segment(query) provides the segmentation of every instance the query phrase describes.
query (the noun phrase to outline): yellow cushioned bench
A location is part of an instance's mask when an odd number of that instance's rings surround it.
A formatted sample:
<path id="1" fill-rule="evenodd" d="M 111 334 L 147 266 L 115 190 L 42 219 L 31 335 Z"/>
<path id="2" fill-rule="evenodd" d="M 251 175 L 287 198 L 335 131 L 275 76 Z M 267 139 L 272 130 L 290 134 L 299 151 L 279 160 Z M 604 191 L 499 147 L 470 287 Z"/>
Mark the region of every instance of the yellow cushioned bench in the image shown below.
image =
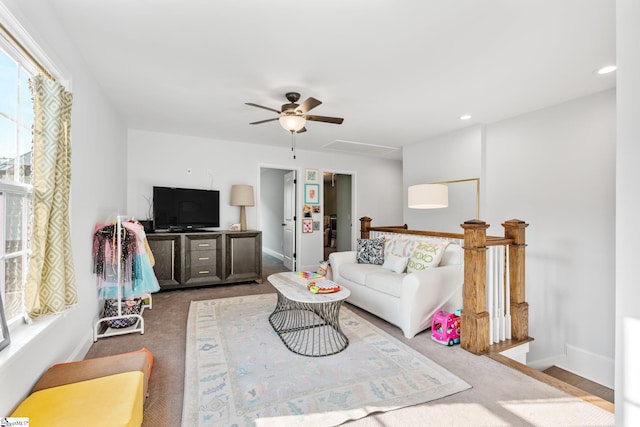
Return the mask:
<path id="1" fill-rule="evenodd" d="M 24 400 L 13 413 L 11 417 L 24 417 L 29 418 L 29 427 L 88 427 L 138 427 L 142 424 L 144 399 L 143 389 L 144 375 L 141 371 L 132 371 L 64 385 L 41 390 L 33 393 Z"/>
<path id="2" fill-rule="evenodd" d="M 10 417 L 29 417 L 29 426 L 34 427 L 44 426 L 49 427 L 99 426 L 112 427 L 138 427 L 142 424 L 144 401 L 147 394 L 148 381 L 153 359 L 152 354 L 145 349 L 141 351 L 54 365 L 46 371 L 33 388 L 31 393 L 14 411 Z"/>

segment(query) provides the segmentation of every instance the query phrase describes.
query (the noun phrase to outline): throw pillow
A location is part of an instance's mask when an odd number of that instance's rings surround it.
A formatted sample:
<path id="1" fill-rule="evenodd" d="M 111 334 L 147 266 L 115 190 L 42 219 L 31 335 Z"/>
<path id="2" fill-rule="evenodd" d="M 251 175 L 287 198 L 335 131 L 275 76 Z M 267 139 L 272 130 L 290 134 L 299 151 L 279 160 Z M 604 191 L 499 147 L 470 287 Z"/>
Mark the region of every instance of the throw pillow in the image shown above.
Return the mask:
<path id="1" fill-rule="evenodd" d="M 382 265 L 384 261 L 384 248 L 385 238 L 378 238 L 376 239 L 357 239 L 357 255 L 356 253 L 357 263 L 366 264 Z"/>
<path id="2" fill-rule="evenodd" d="M 410 257 L 403 257 L 392 254 L 387 254 L 389 255 L 385 255 L 384 262 L 382 266 L 384 268 L 392 271 L 398 273 L 402 273 L 405 271 L 409 258 Z"/>
<path id="3" fill-rule="evenodd" d="M 422 271 L 434 267 L 438 266 L 442 258 L 445 249 L 449 243 L 448 241 L 434 241 L 422 242 L 417 245 L 410 258 L 407 265 L 407 272 L 409 273 Z"/>

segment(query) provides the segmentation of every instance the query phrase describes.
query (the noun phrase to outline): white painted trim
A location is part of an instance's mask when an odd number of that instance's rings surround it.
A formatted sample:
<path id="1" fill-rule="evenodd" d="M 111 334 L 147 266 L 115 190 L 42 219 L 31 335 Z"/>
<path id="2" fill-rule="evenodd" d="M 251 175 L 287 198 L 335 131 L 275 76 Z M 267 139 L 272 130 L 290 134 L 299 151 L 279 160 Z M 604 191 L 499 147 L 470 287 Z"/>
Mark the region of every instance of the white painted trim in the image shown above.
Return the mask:
<path id="1" fill-rule="evenodd" d="M 263 247 L 263 252 L 278 259 L 282 261 L 284 257 L 282 253 L 279 253 L 270 249 L 266 248 Z"/>
<path id="2" fill-rule="evenodd" d="M 614 388 L 614 382 L 615 366 L 614 359 L 568 344 L 565 347 L 566 355 L 564 360 L 557 362 L 556 366 L 609 388 Z"/>
<path id="3" fill-rule="evenodd" d="M 94 335 L 93 326 L 87 330 L 86 336 L 79 340 L 78 344 L 67 358 L 67 362 L 83 360 L 94 342 L 93 339 L 93 333 Z"/>
<path id="4" fill-rule="evenodd" d="M 35 341 L 61 319 L 64 314 L 45 316 L 44 318 L 34 321 L 29 324 L 23 322 L 10 330 L 10 345 L 0 352 L 0 376 L 2 376 L 5 368 L 11 365 L 12 360 L 24 357 L 24 353 L 31 342 Z"/>
<path id="5" fill-rule="evenodd" d="M 529 342 L 513 347 L 502 352 L 500 354 L 509 358 L 525 365 L 527 365 L 526 357 L 529 350 Z"/>
<path id="6" fill-rule="evenodd" d="M 563 353 L 558 355 L 552 356 L 547 358 L 530 361 L 526 365 L 530 367 L 539 371 L 543 371 L 549 368 L 562 362 L 566 357 Z"/>
<path id="7" fill-rule="evenodd" d="M 71 92 L 71 83 L 69 74 L 56 65 L 39 45 L 35 41 L 7 8 L 0 1 L 0 20 L 2 24 L 11 34 L 33 57 L 36 60 L 61 84 Z M 13 52 L 21 57 L 21 63 L 31 72 L 38 74 L 39 70 L 32 61 L 17 48 L 13 46 Z M 29 68 L 25 64 L 33 64 Z"/>

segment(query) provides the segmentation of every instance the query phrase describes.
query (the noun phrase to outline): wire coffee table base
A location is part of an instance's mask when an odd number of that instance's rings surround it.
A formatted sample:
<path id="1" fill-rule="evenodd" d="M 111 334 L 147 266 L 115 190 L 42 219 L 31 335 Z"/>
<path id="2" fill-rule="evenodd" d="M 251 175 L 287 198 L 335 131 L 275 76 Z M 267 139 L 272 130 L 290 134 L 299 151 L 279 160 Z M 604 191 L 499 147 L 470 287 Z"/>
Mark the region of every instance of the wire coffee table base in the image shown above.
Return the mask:
<path id="1" fill-rule="evenodd" d="M 269 322 L 282 341 L 289 350 L 300 355 L 315 357 L 326 356 L 341 352 L 348 346 L 349 340 L 341 330 L 339 323 L 339 311 L 343 301 L 329 301 L 314 303 L 293 301 L 288 299 L 277 290 L 278 298 L 276 308 L 269 317 Z"/>

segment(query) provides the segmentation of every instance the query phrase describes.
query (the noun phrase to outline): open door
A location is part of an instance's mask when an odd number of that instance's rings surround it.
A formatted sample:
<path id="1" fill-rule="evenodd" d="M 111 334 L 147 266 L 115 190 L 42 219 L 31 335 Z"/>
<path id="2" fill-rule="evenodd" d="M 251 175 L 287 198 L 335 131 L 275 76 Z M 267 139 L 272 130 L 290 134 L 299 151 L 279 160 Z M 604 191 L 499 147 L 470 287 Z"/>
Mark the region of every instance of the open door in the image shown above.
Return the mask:
<path id="1" fill-rule="evenodd" d="M 347 251 L 351 250 L 352 242 L 352 222 L 353 218 L 352 211 L 352 176 L 348 174 L 344 174 L 325 172 L 323 176 L 324 192 L 323 190 L 324 235 L 323 241 L 324 249 L 324 260 L 328 259 L 329 254 L 336 251 Z"/>
<path id="2" fill-rule="evenodd" d="M 292 170 L 284 175 L 284 201 L 283 220 L 282 224 L 283 228 L 283 262 L 284 266 L 292 271 L 296 270 L 296 257 L 295 250 L 296 244 L 295 240 L 296 222 L 296 171 Z"/>
<path id="3" fill-rule="evenodd" d="M 337 251 L 350 251 L 352 242 L 352 210 L 351 197 L 352 199 L 351 175 L 339 174 L 336 176 L 337 186 L 336 196 L 337 200 L 337 222 L 336 226 L 337 232 Z"/>

